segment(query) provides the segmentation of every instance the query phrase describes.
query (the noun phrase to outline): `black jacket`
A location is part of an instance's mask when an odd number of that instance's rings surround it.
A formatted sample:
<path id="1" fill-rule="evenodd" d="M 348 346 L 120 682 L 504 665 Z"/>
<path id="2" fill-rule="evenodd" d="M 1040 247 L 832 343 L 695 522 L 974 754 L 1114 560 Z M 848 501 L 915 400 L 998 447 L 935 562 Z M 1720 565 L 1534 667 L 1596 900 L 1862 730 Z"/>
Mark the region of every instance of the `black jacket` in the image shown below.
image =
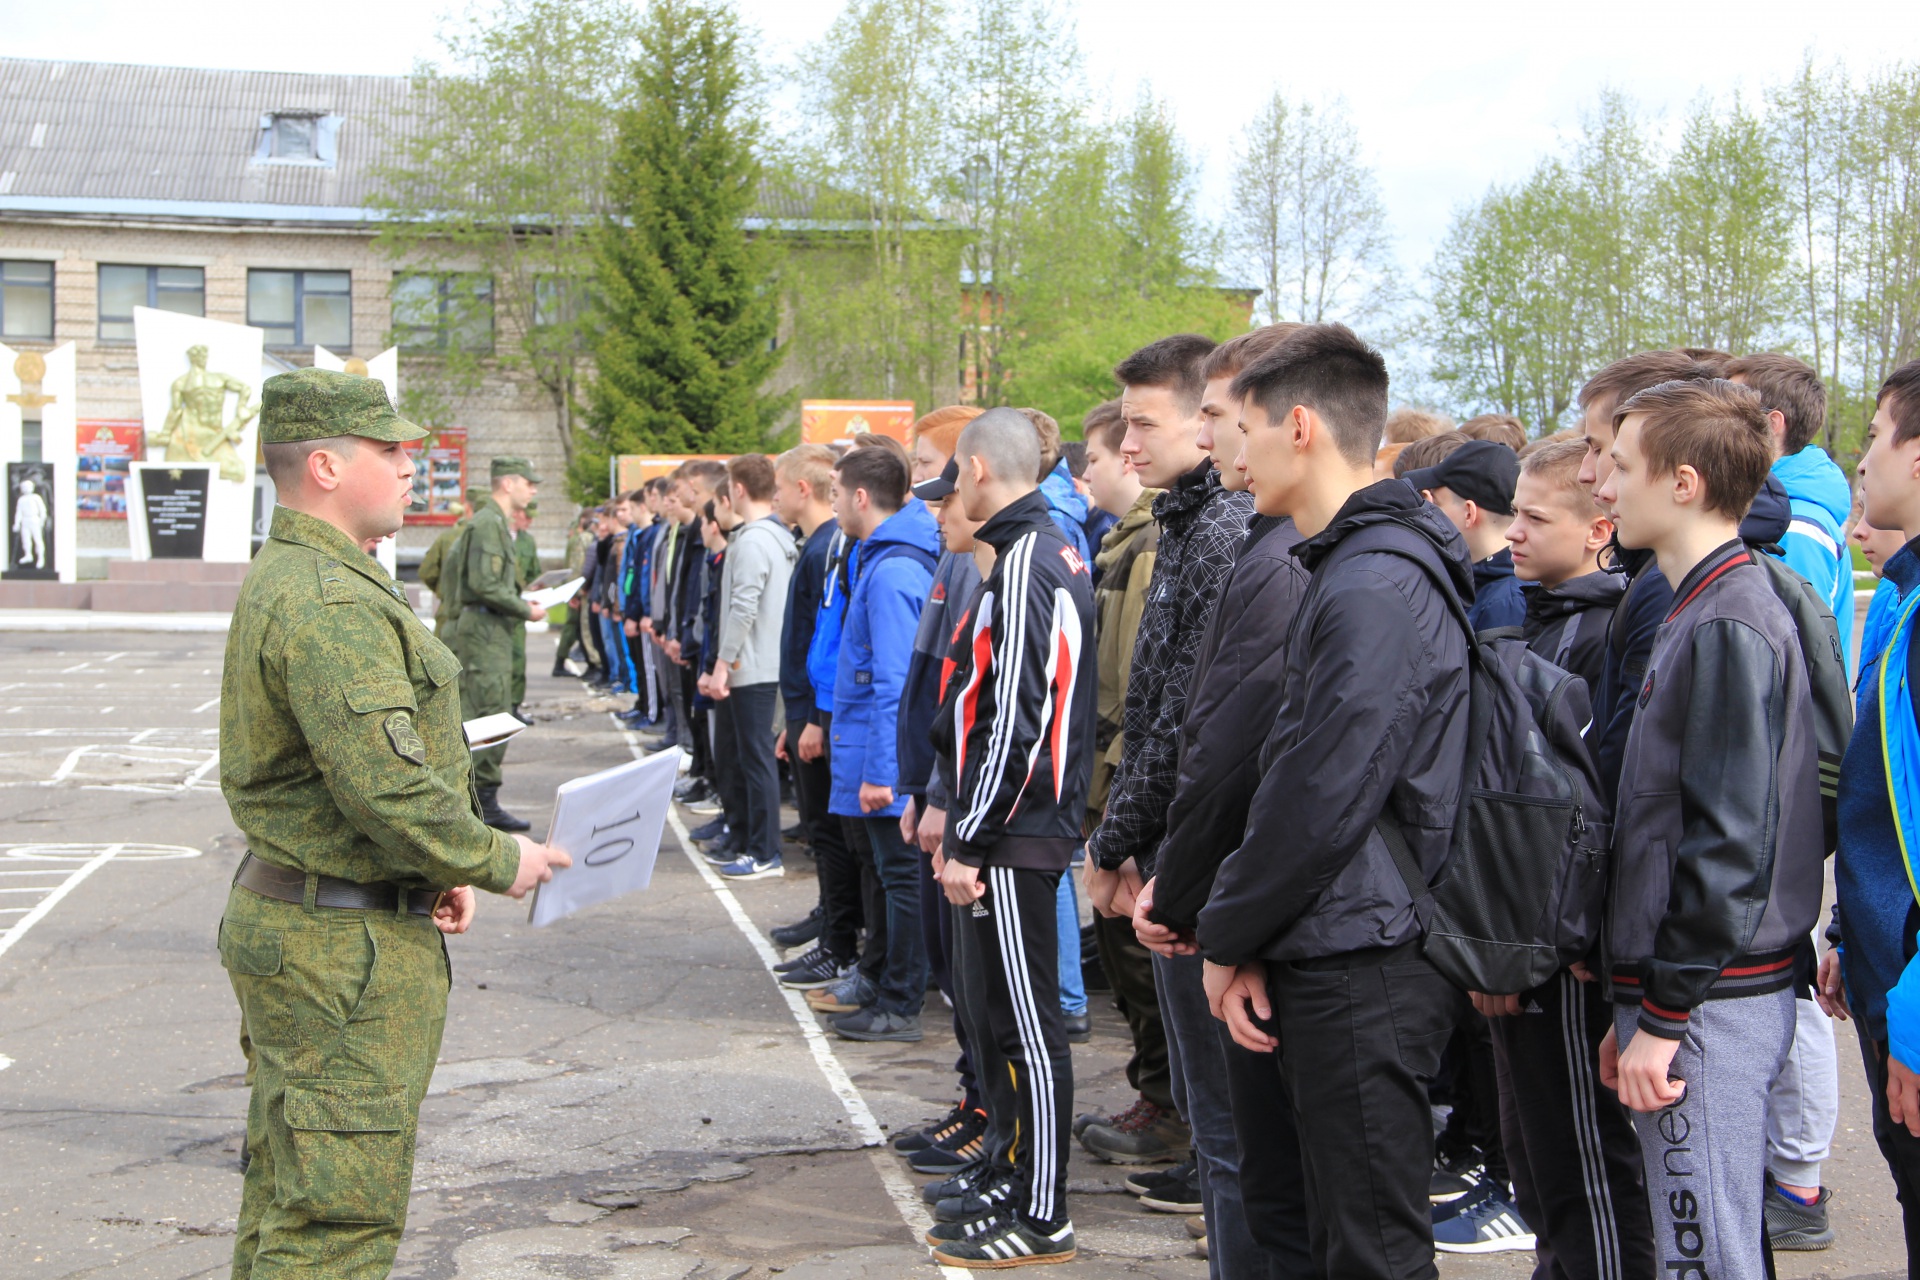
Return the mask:
<path id="1" fill-rule="evenodd" d="M 1153 862 L 1141 872 L 1155 878 L 1153 918 L 1167 926 L 1191 932 L 1222 859 L 1240 844 L 1250 803 L 1260 780 L 1260 750 L 1278 712 L 1289 636 L 1311 577 L 1292 549 L 1302 540 L 1290 519 L 1257 516 L 1201 641 L 1182 730 L 1178 778 L 1167 822 L 1167 833 Z"/>
<path id="2" fill-rule="evenodd" d="M 996 548 L 997 560 L 948 650 L 951 667 L 933 729 L 947 795 L 951 797 L 942 855 L 969 864 L 1063 871 L 1078 847 L 1093 765 L 1095 730 L 1092 593 L 1089 565 L 1061 538 L 1043 496 L 1036 490 L 1014 501 L 982 525 L 975 536 Z"/>
<path id="3" fill-rule="evenodd" d="M 789 584 L 789 593 L 781 640 L 780 691 L 787 722 L 811 722 L 814 715 L 814 690 L 807 668 L 807 656 L 812 641 L 829 568 L 828 547 L 838 526 L 832 519 L 824 521 L 804 541 Z"/>
<path id="4" fill-rule="evenodd" d="M 1745 544 L 1733 539 L 1705 558 L 1683 579 L 1651 652 L 1628 742 L 1617 802 L 1604 950 L 1616 1003 L 1640 1005 L 1639 1028 L 1672 1040 L 1685 1036 L 1691 1010 L 1703 1001 L 1782 990 L 1792 983 L 1794 950 L 1806 939 L 1820 908 L 1824 879 L 1824 828 L 1810 687 L 1795 622 Z"/>
<path id="5" fill-rule="evenodd" d="M 1614 611 L 1628 588 L 1623 575 L 1596 572 L 1576 577 L 1553 588 L 1535 586 L 1527 592 L 1523 637 L 1532 651 L 1585 681 L 1591 694 L 1604 671 L 1609 627 Z"/>
<path id="6" fill-rule="evenodd" d="M 1160 527 L 1155 563 L 1135 642 L 1123 715 L 1121 757 L 1110 786 L 1104 817 L 1087 842 L 1088 855 L 1102 868 L 1113 870 L 1129 859 L 1149 860 L 1159 848 L 1176 782 L 1180 731 L 1185 718 L 1189 686 L 1202 634 L 1244 539 L 1253 508 L 1250 495 L 1225 491 L 1210 461 L 1204 461 L 1154 501 L 1154 516 Z"/>
<path id="7" fill-rule="evenodd" d="M 1610 623 L 1606 665 L 1601 680 L 1592 687 L 1595 728 L 1587 735 L 1610 802 L 1614 801 L 1636 703 L 1656 634 L 1673 602 L 1673 590 L 1647 550 L 1624 550 L 1614 546 L 1615 571 L 1623 573 L 1630 583 Z M 1789 499 L 1779 480 L 1770 473 L 1740 527 L 1741 539 L 1755 546 L 1775 546 L 1788 529 L 1791 516 Z"/>
<path id="8" fill-rule="evenodd" d="M 1446 858 L 1462 780 L 1468 685 L 1467 635 L 1432 575 L 1443 573 L 1463 602 L 1471 598 L 1472 578 L 1464 541 L 1445 515 L 1403 483 L 1389 479 L 1355 492 L 1327 528 L 1294 549 L 1313 577 L 1295 619 L 1286 657 L 1279 711 L 1261 753 L 1262 776 L 1240 845 L 1222 862 L 1196 933 L 1205 956 L 1219 963 L 1313 958 L 1407 942 L 1423 931 L 1405 882 L 1375 824 L 1389 808 L 1428 879 L 1438 875 Z M 1410 550 L 1432 566 L 1432 572 L 1388 547 Z"/>

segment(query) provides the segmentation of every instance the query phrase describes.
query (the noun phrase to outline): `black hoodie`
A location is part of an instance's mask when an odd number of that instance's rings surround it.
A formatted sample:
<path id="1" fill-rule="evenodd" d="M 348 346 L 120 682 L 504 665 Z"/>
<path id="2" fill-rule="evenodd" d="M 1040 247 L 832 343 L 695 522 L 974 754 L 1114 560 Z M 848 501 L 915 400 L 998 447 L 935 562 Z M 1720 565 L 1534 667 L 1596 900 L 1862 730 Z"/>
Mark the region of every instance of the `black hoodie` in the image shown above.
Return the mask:
<path id="1" fill-rule="evenodd" d="M 1429 880 L 1439 873 L 1446 857 L 1462 780 L 1468 686 L 1467 637 L 1434 578 L 1442 574 L 1463 602 L 1472 599 L 1473 579 L 1464 540 L 1442 512 L 1403 483 L 1389 479 L 1355 492 L 1327 528 L 1294 549 L 1312 576 L 1289 637 L 1278 712 L 1260 754 L 1261 777 L 1239 846 L 1222 863 L 1198 921 L 1197 938 L 1207 959 L 1230 966 L 1254 959 L 1298 960 L 1405 943 L 1423 932 L 1407 887 L 1374 824 L 1389 809 Z"/>
<path id="2" fill-rule="evenodd" d="M 1593 572 L 1570 579 L 1552 588 L 1536 586 L 1528 590 L 1523 635 L 1530 650 L 1586 681 L 1590 697 L 1605 668 L 1608 629 L 1614 610 L 1628 589 L 1624 576 L 1605 572 Z"/>

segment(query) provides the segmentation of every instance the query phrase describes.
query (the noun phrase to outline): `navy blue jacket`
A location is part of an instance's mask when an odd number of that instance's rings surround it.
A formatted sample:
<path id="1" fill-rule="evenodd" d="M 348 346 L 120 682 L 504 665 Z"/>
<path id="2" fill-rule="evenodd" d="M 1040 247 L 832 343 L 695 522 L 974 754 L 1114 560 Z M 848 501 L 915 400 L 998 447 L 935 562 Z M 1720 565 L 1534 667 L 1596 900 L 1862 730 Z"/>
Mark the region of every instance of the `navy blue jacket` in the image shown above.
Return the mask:
<path id="1" fill-rule="evenodd" d="M 1504 549 L 1494 555 L 1473 564 L 1474 598 L 1467 611 L 1469 621 L 1476 631 L 1523 626 L 1526 618 L 1526 594 L 1515 576 L 1511 550 Z"/>
<path id="2" fill-rule="evenodd" d="M 831 518 L 819 525 L 803 544 L 789 584 L 789 595 L 781 639 L 780 690 L 787 721 L 812 721 L 815 710 L 814 687 L 807 670 L 807 655 L 813 638 L 829 566 L 828 547 L 838 526 Z"/>

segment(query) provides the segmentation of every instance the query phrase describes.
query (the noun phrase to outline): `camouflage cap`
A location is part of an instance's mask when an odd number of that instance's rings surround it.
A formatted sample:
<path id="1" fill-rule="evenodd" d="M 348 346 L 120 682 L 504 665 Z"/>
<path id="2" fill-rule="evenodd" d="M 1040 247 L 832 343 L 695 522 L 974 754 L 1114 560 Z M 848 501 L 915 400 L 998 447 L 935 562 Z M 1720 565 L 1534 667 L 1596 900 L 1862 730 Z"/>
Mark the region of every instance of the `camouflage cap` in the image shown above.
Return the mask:
<path id="1" fill-rule="evenodd" d="M 538 506 L 537 500 L 530 500 L 525 504 L 524 511 L 530 516 L 537 514 Z"/>
<path id="2" fill-rule="evenodd" d="M 505 476 L 518 475 L 536 484 L 540 483 L 540 477 L 533 471 L 531 463 L 527 458 L 518 456 L 497 456 L 491 460 L 491 479 L 496 482 Z"/>
<path id="3" fill-rule="evenodd" d="M 469 506 L 476 508 L 492 501 L 491 490 L 487 487 L 475 485 L 470 487 L 466 490 L 466 499 Z"/>
<path id="4" fill-rule="evenodd" d="M 264 444 L 282 444 L 349 435 L 384 441 L 408 442 L 424 438 L 426 430 L 400 417 L 390 404 L 383 384 L 376 379 L 310 367 L 270 377 L 261 388 L 260 436 Z"/>

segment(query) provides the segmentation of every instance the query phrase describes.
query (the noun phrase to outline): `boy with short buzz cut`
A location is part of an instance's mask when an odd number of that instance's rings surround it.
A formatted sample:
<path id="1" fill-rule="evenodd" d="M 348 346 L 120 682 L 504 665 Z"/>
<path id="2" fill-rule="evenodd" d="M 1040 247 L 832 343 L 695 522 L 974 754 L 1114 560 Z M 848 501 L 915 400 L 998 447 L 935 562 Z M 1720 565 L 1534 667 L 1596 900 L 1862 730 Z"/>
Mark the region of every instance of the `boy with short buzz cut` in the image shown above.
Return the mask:
<path id="1" fill-rule="evenodd" d="M 1630 1117 L 1615 1094 L 1598 1082 L 1594 1068 L 1598 1047 L 1613 1026 L 1612 1005 L 1582 965 L 1581 972 L 1564 968 L 1543 986 L 1516 997 L 1475 997 L 1476 1006 L 1489 1015 L 1498 1085 L 1501 1136 L 1519 1215 L 1533 1231 L 1537 1258 L 1566 1280 L 1653 1275 L 1655 1267 L 1640 1148 Z M 1578 438 L 1541 443 L 1522 459 L 1513 519 L 1507 530 L 1517 578 L 1530 584 L 1523 635 L 1535 652 L 1594 686 L 1604 665 L 1608 625 L 1627 584 L 1622 577 L 1601 571 L 1596 558 L 1612 538 L 1612 523 L 1578 479 L 1587 444 Z M 1439 1248 L 1454 1249 L 1496 1212 L 1482 1203 L 1435 1227 Z"/>
<path id="2" fill-rule="evenodd" d="M 1785 1063 L 1795 1030 L 1794 951 L 1815 922 L 1823 890 L 1824 834 L 1812 697 L 1796 623 L 1739 535 L 1739 524 L 1765 480 L 1772 456 L 1764 407 L 1756 393 L 1722 379 L 1660 384 L 1639 393 L 1616 409 L 1611 474 L 1595 495 L 1613 510 L 1621 546 L 1650 550 L 1675 591 L 1641 684 L 1618 787 L 1603 951 L 1616 1008 L 1614 1028 L 1600 1045 L 1600 1074 L 1636 1116 L 1649 1190 L 1658 1273 L 1747 1280 L 1765 1275 L 1763 1185 L 1768 1091 Z"/>

